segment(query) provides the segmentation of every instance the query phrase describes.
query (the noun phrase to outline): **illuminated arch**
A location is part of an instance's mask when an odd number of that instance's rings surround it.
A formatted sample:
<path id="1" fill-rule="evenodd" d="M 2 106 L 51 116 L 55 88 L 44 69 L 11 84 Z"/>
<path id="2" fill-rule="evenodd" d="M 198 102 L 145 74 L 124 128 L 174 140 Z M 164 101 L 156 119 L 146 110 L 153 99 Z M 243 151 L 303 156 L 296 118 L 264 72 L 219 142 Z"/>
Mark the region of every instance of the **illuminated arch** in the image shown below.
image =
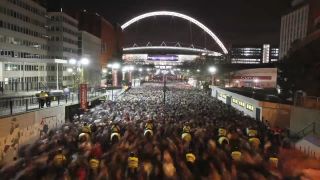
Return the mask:
<path id="1" fill-rule="evenodd" d="M 216 35 L 207 27 L 203 24 L 197 20 L 191 17 L 180 13 L 167 11 L 154 11 L 156 12 L 151 12 L 140 15 L 130 20 L 122 25 L 121 27 L 123 30 L 125 29 L 132 24 L 142 19 L 155 16 L 172 16 L 181 18 L 189 21 L 195 24 L 200 28 L 204 30 L 206 33 L 210 35 L 212 39 L 216 42 L 225 54 L 228 54 L 228 52 L 225 46 L 224 45 Z"/>

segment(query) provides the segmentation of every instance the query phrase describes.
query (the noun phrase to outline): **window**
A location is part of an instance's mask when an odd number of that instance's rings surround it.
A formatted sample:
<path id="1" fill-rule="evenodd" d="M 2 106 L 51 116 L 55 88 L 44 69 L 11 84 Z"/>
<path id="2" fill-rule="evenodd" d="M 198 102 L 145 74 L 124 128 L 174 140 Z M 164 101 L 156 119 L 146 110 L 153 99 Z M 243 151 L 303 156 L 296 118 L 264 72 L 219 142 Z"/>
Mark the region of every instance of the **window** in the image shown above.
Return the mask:
<path id="1" fill-rule="evenodd" d="M 252 105 L 248 104 L 246 105 L 246 109 L 251 110 L 249 111 L 254 111 L 254 107 Z"/>

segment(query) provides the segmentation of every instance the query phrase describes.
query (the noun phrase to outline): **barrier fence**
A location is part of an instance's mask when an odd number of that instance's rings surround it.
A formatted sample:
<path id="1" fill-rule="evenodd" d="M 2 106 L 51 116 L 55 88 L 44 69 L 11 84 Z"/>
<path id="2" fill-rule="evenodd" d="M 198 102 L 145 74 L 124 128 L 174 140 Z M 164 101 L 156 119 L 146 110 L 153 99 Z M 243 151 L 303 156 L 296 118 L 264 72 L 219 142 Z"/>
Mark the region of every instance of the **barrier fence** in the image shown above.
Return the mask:
<path id="1" fill-rule="evenodd" d="M 31 96 L 9 97 L 0 97 L 0 116 L 12 115 L 15 114 L 43 108 L 65 105 L 78 104 L 79 102 L 79 93 L 70 93 L 66 95 L 62 93 L 60 94 L 52 93 L 52 95 L 49 93 L 48 97 L 42 98 L 38 97 L 36 94 Z M 107 91 L 111 91 L 112 92 L 117 89 L 121 89 L 121 87 L 111 87 L 107 88 L 94 90 L 88 90 L 88 97 L 87 99 L 89 100 L 107 95 Z M 42 101 L 43 105 L 41 103 Z"/>

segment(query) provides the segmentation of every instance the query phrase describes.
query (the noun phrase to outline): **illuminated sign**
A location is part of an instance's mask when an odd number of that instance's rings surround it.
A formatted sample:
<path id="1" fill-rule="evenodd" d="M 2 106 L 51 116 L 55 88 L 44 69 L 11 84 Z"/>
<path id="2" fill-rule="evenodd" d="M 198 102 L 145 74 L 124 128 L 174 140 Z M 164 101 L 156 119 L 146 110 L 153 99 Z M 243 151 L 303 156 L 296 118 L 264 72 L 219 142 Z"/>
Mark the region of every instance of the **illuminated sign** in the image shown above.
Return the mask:
<path id="1" fill-rule="evenodd" d="M 256 79 L 261 80 L 272 80 L 272 76 L 234 76 L 233 79 L 244 80 L 252 80 Z"/>
<path id="2" fill-rule="evenodd" d="M 87 108 L 88 103 L 87 96 L 87 84 L 80 84 L 80 108 L 84 110 L 88 109 Z"/>
<path id="3" fill-rule="evenodd" d="M 178 61 L 179 59 L 177 55 L 148 55 L 147 60 L 152 61 Z"/>

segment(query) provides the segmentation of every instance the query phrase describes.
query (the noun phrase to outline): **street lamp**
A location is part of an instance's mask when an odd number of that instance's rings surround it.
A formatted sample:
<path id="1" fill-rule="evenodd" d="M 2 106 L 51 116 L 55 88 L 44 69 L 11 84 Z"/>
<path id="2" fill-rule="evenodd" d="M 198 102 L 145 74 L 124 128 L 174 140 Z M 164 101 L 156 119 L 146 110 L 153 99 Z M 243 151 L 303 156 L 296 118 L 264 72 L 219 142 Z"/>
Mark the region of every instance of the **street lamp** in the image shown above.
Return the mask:
<path id="1" fill-rule="evenodd" d="M 102 71 L 103 74 L 106 74 L 107 73 L 107 69 L 105 68 L 103 68 Z"/>
<path id="2" fill-rule="evenodd" d="M 73 69 L 71 68 L 67 68 L 67 72 L 72 73 L 73 71 Z"/>
<path id="3" fill-rule="evenodd" d="M 255 86 L 258 87 L 259 79 L 254 79 Z"/>
<path id="4" fill-rule="evenodd" d="M 70 59 L 69 62 L 69 64 L 74 65 L 76 65 L 77 64 L 77 60 L 75 59 Z"/>
<path id="5" fill-rule="evenodd" d="M 82 58 L 80 61 L 81 64 L 84 65 L 88 65 L 90 62 L 88 58 Z"/>
<path id="6" fill-rule="evenodd" d="M 87 58 L 84 57 L 79 60 L 72 58 L 68 61 L 68 65 L 69 64 L 73 66 L 72 68 L 68 68 L 66 72 L 73 73 L 74 77 L 73 88 L 75 88 L 75 78 L 76 72 L 75 74 L 73 68 L 76 68 L 77 74 L 77 76 L 79 76 L 78 72 L 79 73 L 80 71 L 80 75 L 81 76 L 76 78 L 81 82 L 78 83 L 84 83 L 84 70 L 83 66 L 87 66 L 90 62 L 91 61 Z"/>
<path id="7" fill-rule="evenodd" d="M 209 68 L 209 72 L 211 73 L 212 77 L 212 85 L 215 85 L 215 81 L 214 83 L 215 80 L 215 77 L 214 76 L 217 71 L 217 68 L 213 66 L 212 66 L 210 67 Z"/>
<path id="8" fill-rule="evenodd" d="M 200 69 L 197 69 L 198 74 L 200 71 Z"/>

